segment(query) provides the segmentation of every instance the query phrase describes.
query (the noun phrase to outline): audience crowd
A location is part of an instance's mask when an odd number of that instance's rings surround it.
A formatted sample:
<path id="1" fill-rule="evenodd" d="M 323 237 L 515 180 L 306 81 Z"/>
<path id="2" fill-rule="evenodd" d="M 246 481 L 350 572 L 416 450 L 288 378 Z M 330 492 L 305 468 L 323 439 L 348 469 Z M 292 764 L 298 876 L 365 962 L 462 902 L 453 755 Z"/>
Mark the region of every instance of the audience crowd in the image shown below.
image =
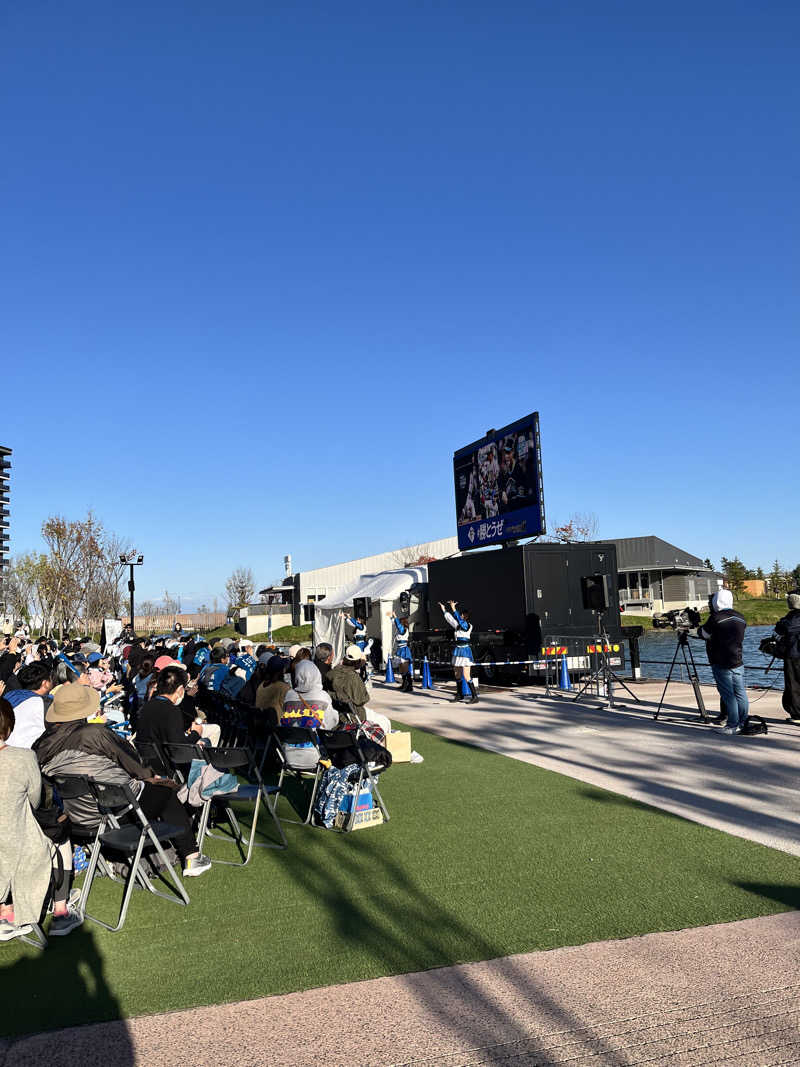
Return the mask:
<path id="1" fill-rule="evenodd" d="M 105 649 L 90 640 L 32 639 L 23 628 L 0 640 L 0 941 L 26 935 L 52 911 L 48 936 L 64 936 L 82 923 L 77 890 L 73 889 L 75 849 L 91 846 L 102 817 L 92 793 L 60 795 L 57 784 L 67 775 L 130 788 L 147 819 L 161 819 L 175 829 L 170 841 L 185 877 L 203 876 L 212 866 L 200 847 L 197 810 L 182 802 L 178 781 L 189 768 L 172 765 L 163 755 L 169 745 L 213 746 L 242 743 L 261 748 L 262 764 L 275 738 L 283 768 L 302 774 L 330 764 L 311 739 L 281 746 L 279 727 L 359 732 L 365 722 L 372 738 L 380 741 L 389 724 L 382 716 L 369 714 L 365 654 L 357 644 L 349 645 L 341 662 L 335 664 L 332 646 L 320 643 L 315 649 L 294 645 L 284 652 L 272 645 L 255 646 L 248 638 L 206 640 L 199 634 L 172 633 L 142 638 L 127 629 Z M 326 809 L 323 780 L 319 811 Z M 342 792 L 341 773 L 335 787 Z"/>

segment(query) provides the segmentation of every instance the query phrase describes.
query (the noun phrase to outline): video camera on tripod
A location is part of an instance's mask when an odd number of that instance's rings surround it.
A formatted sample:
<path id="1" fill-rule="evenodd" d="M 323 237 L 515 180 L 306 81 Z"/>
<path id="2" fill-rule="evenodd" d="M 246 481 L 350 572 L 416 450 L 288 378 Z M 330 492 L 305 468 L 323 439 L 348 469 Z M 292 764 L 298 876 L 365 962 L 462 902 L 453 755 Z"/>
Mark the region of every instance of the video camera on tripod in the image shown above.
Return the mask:
<path id="1" fill-rule="evenodd" d="M 658 719 L 680 652 L 688 679 L 692 686 L 701 720 L 706 724 L 708 721 L 695 661 L 688 639 L 691 630 L 701 626 L 701 613 L 695 608 L 687 606 L 679 609 L 674 609 L 661 615 L 662 627 L 666 623 L 676 632 L 677 642 L 658 708 L 654 715 L 654 719 Z"/>

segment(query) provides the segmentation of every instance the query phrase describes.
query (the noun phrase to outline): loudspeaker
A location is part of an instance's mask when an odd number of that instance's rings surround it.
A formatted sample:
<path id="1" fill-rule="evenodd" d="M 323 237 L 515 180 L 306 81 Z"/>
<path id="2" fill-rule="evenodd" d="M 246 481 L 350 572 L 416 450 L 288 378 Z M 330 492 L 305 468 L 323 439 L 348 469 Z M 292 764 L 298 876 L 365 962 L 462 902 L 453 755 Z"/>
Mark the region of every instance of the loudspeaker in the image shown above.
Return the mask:
<path id="1" fill-rule="evenodd" d="M 365 622 L 369 619 L 371 611 L 371 600 L 368 596 L 361 598 L 355 598 L 353 602 L 353 607 L 354 617 L 357 619 L 363 619 Z"/>
<path id="2" fill-rule="evenodd" d="M 595 612 L 603 612 L 609 609 L 609 598 L 608 577 L 605 573 L 581 577 L 581 585 L 583 604 L 585 609 Z"/>
<path id="3" fill-rule="evenodd" d="M 303 603 L 303 614 L 304 622 L 309 623 L 309 622 L 313 623 L 315 618 L 315 603 Z"/>
<path id="4" fill-rule="evenodd" d="M 399 607 L 398 616 L 401 618 L 406 617 L 410 615 L 411 596 L 409 591 L 405 590 L 399 594 Z"/>

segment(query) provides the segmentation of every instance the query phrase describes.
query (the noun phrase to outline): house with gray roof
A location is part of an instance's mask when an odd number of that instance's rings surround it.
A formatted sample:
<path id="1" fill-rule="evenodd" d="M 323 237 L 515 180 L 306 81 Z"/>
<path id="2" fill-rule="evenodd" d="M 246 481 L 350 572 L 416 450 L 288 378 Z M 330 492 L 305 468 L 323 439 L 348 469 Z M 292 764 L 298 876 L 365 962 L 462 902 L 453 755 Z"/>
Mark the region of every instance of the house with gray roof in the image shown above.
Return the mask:
<path id="1" fill-rule="evenodd" d="M 617 549 L 620 608 L 632 614 L 651 615 L 690 605 L 699 608 L 705 607 L 709 596 L 722 586 L 722 577 L 707 567 L 702 559 L 656 536 L 644 536 L 618 539 L 612 539 Z"/>

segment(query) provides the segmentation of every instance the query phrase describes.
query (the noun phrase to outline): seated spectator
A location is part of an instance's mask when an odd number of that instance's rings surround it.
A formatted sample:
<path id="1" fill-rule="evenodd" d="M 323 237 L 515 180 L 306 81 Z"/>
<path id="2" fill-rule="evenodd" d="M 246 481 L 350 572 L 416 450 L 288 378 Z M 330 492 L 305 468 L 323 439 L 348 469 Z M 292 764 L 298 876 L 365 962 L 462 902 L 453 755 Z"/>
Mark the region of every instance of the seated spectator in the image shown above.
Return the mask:
<path id="1" fill-rule="evenodd" d="M 108 658 L 104 657 L 99 653 L 93 653 L 88 656 L 88 674 L 89 684 L 99 692 L 119 692 L 122 687 L 114 684 L 114 677 L 111 671 Z"/>
<path id="2" fill-rule="evenodd" d="M 340 664 L 330 670 L 327 676 L 327 688 L 334 701 L 342 706 L 349 705 L 358 718 L 362 721 L 366 720 L 365 708 L 369 699 L 369 694 L 360 673 L 364 662 L 364 653 L 357 645 L 349 645 L 345 651 L 345 657 Z M 340 717 L 343 722 L 347 720 L 347 712 L 341 711 Z"/>
<path id="3" fill-rule="evenodd" d="M 63 685 L 56 691 L 51 705 L 45 716 L 47 728 L 34 747 L 42 772 L 48 776 L 67 775 L 88 775 L 99 781 L 114 784 L 128 784 L 137 795 L 143 813 L 149 818 L 159 818 L 177 828 L 172 840 L 183 866 L 183 876 L 199 876 L 210 869 L 212 863 L 198 851 L 189 817 L 173 791 L 174 783 L 155 775 L 150 767 L 142 765 L 133 747 L 105 726 L 86 721 L 98 713 L 99 693 L 87 686 Z M 65 810 L 71 822 L 89 830 L 95 829 L 101 819 L 93 799 L 83 796 L 65 801 Z"/>
<path id="4" fill-rule="evenodd" d="M 238 654 L 232 656 L 231 662 L 231 666 L 243 672 L 245 683 L 249 680 L 256 668 L 257 662 L 253 655 L 253 643 L 249 638 L 243 637 L 239 642 L 239 650 Z"/>
<path id="5" fill-rule="evenodd" d="M 187 730 L 185 717 L 179 708 L 185 697 L 188 683 L 188 675 L 184 668 L 174 663 L 164 666 L 159 669 L 155 695 L 140 708 L 138 715 L 136 741 L 161 744 L 178 744 L 195 743 L 203 734 L 203 725 L 193 721 Z M 169 773 L 169 768 L 161 767 L 162 773 Z"/>
<path id="6" fill-rule="evenodd" d="M 316 646 L 314 654 L 313 662 L 320 672 L 322 679 L 323 688 L 328 689 L 327 677 L 332 667 L 333 655 L 333 647 L 329 643 L 323 642 Z"/>
<path id="7" fill-rule="evenodd" d="M 16 725 L 5 743 L 10 746 L 30 749 L 35 741 L 45 731 L 45 701 L 53 687 L 53 679 L 49 664 L 42 662 L 34 662 L 21 668 L 18 675 L 21 688 L 6 692 L 5 697 L 14 710 Z"/>
<path id="8" fill-rule="evenodd" d="M 49 893 L 52 875 L 51 849 L 34 816 L 34 809 L 39 805 L 42 785 L 41 776 L 35 755 L 27 749 L 9 747 L 7 742 L 15 727 L 14 708 L 4 699 L 0 699 L 0 940 L 8 940 L 31 931 L 31 924 L 39 923 Z"/>
<path id="9" fill-rule="evenodd" d="M 289 661 L 279 656 L 272 656 L 264 666 L 265 678 L 262 684 L 256 692 L 255 701 L 256 708 L 267 713 L 267 717 L 272 725 L 277 725 L 283 712 L 284 700 L 291 687 L 285 680 L 285 674 L 289 666 Z"/>
<path id="10" fill-rule="evenodd" d="M 330 730 L 335 729 L 339 721 L 338 713 L 334 709 L 329 695 L 323 690 L 320 672 L 309 660 L 301 660 L 296 664 L 294 686 L 285 695 L 280 721 L 280 726 L 293 726 L 314 729 L 321 727 Z M 283 745 L 284 751 L 290 766 L 297 770 L 314 770 L 319 759 L 319 749 L 311 741 L 296 745 Z"/>
<path id="11" fill-rule="evenodd" d="M 209 690 L 217 692 L 219 691 L 229 671 L 229 656 L 225 646 L 216 645 L 211 653 L 211 660 L 201 671 L 198 678 L 199 684 Z"/>

